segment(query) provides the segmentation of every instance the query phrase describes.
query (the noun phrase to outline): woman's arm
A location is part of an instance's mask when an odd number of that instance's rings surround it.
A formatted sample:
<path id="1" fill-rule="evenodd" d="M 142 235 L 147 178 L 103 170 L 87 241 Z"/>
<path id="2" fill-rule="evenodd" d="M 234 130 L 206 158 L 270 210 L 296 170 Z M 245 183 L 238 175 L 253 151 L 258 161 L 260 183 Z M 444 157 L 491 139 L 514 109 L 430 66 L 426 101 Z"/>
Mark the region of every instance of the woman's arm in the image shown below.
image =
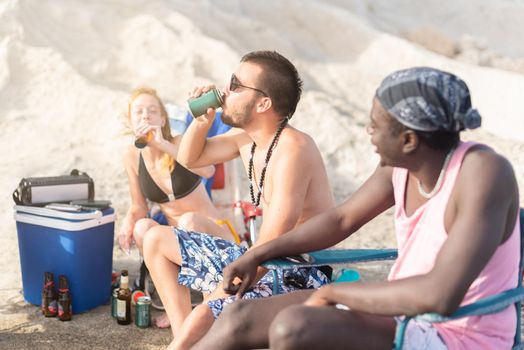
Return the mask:
<path id="1" fill-rule="evenodd" d="M 128 253 L 133 240 L 133 232 L 135 224 L 138 220 L 147 216 L 148 209 L 146 200 L 141 191 L 138 180 L 138 153 L 135 147 L 130 145 L 124 154 L 123 159 L 124 165 L 128 178 L 129 189 L 131 198 L 131 204 L 124 219 L 118 235 L 119 246 L 126 252 Z"/>

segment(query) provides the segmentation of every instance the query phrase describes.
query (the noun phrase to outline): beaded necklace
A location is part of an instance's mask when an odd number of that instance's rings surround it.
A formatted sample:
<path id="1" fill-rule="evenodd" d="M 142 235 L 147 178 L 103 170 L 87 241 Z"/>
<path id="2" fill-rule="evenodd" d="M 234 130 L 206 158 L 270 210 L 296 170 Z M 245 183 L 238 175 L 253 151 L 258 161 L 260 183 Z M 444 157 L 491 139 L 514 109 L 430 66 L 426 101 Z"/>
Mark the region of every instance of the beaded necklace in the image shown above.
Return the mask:
<path id="1" fill-rule="evenodd" d="M 261 175 L 258 187 L 258 192 L 256 198 L 254 194 L 253 177 L 254 168 L 253 161 L 254 153 L 256 148 L 256 144 L 257 143 L 253 142 L 250 155 L 248 171 L 248 176 L 250 187 L 250 192 L 252 204 L 256 207 L 259 206 L 265 178 L 266 169 L 277 141 L 283 130 L 288 121 L 288 118 L 285 118 L 282 122 L 275 134 L 269 148 L 268 148 L 265 159 L 265 164 L 261 172 Z"/>
<path id="2" fill-rule="evenodd" d="M 426 192 L 422 187 L 420 180 L 417 179 L 417 187 L 419 192 L 424 198 L 429 199 L 433 197 L 440 189 L 448 164 L 454 151 L 454 148 L 451 148 L 446 156 L 442 167 L 439 176 L 435 185 L 431 192 Z"/>

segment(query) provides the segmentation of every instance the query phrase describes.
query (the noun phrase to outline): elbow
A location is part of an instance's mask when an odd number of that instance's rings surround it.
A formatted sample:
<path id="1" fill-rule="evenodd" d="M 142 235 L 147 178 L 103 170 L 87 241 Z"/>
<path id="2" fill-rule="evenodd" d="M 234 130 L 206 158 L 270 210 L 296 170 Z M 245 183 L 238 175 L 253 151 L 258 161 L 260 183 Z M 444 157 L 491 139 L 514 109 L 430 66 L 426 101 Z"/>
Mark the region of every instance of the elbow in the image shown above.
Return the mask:
<path id="1" fill-rule="evenodd" d="M 351 216 L 345 215 L 343 208 L 335 207 L 334 209 L 334 213 L 338 229 L 339 232 L 343 233 L 343 237 L 340 238 L 343 239 L 355 232 L 359 230 L 362 225 L 357 223 Z"/>
<path id="2" fill-rule="evenodd" d="M 460 300 L 456 300 L 452 298 L 444 298 L 444 297 L 434 303 L 431 312 L 435 312 L 441 315 L 445 316 L 449 316 L 452 314 L 459 308 L 460 304 Z"/>
<path id="3" fill-rule="evenodd" d="M 448 316 L 454 313 L 460 306 L 462 298 L 458 297 L 453 291 L 447 291 L 445 288 L 434 285 L 427 288 L 425 292 L 424 292 L 419 295 L 423 298 L 419 304 L 419 308 L 415 314 L 422 313 L 428 313 L 430 312 L 437 313 L 444 316 Z"/>
<path id="4" fill-rule="evenodd" d="M 206 166 L 208 167 L 194 168 L 188 168 L 189 170 L 198 175 L 206 179 L 210 179 L 215 173 L 215 167 L 213 166 Z"/>
<path id="5" fill-rule="evenodd" d="M 213 165 L 206 167 L 203 176 L 206 178 L 210 178 L 214 175 L 216 170 L 214 165 Z"/>

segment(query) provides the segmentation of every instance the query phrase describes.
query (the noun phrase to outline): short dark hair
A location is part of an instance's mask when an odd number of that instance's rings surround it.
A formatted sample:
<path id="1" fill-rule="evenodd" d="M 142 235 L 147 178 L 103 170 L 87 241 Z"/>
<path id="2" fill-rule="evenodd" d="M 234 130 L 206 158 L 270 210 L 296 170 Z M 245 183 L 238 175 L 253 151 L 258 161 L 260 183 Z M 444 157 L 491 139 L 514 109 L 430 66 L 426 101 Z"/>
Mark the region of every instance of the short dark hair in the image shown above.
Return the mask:
<path id="1" fill-rule="evenodd" d="M 303 83 L 294 65 L 286 58 L 275 51 L 255 51 L 247 54 L 242 57 L 241 62 L 248 62 L 260 65 L 264 73 L 260 77 L 257 88 L 266 92 L 272 100 L 273 106 L 276 112 L 285 117 L 291 117 L 294 113 L 301 96 Z"/>
<path id="2" fill-rule="evenodd" d="M 397 119 L 390 115 L 390 122 L 389 127 L 392 135 L 397 136 L 402 132 L 406 130 L 411 130 L 416 133 L 420 140 L 426 144 L 429 147 L 435 150 L 448 150 L 452 148 L 457 146 L 460 140 L 459 132 L 455 132 L 443 130 L 431 131 L 421 131 L 412 129 L 400 123 Z"/>

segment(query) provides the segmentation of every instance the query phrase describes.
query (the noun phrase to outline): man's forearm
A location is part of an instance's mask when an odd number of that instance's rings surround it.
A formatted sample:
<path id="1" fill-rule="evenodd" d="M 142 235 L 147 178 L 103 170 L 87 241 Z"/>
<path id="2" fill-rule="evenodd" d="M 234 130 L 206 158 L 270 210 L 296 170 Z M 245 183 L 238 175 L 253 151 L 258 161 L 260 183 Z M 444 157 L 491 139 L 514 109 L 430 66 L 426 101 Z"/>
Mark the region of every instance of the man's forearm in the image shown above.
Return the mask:
<path id="1" fill-rule="evenodd" d="M 438 307 L 438 300 L 439 288 L 431 288 L 432 283 L 426 282 L 427 277 L 423 275 L 419 275 L 399 280 L 386 282 L 350 283 L 334 283 L 321 288 L 318 292 L 327 300 L 333 304 L 342 304 L 347 306 L 354 311 L 376 314 L 386 316 L 409 315 L 414 315 L 427 312 L 439 312 Z"/>
<path id="2" fill-rule="evenodd" d="M 204 149 L 206 141 L 207 134 L 212 124 L 212 123 L 198 121 L 194 120 L 186 131 L 182 137 L 179 147 L 177 157 L 177 162 L 188 168 L 193 168 L 205 166 L 211 164 L 199 164 L 198 161 Z"/>
<path id="3" fill-rule="evenodd" d="M 252 254 L 256 257 L 256 261 L 260 263 L 274 258 L 299 254 L 330 247 L 338 243 L 349 236 L 352 231 L 347 228 L 341 227 L 341 220 L 339 220 L 338 207 L 329 210 L 312 218 L 294 229 L 274 239 L 252 248 Z"/>

